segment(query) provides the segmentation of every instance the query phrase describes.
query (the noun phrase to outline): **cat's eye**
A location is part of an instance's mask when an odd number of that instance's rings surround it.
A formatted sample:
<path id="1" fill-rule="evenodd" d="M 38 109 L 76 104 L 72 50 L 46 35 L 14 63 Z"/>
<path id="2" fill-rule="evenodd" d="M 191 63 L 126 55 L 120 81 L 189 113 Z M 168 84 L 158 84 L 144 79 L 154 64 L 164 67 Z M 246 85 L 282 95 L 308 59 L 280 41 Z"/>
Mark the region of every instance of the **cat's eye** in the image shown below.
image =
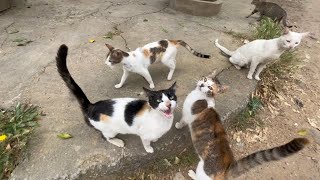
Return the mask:
<path id="1" fill-rule="evenodd" d="M 173 100 L 175 98 L 172 96 L 168 99 Z"/>
<path id="2" fill-rule="evenodd" d="M 210 86 L 207 87 L 211 90 L 214 89 Z"/>
<path id="3" fill-rule="evenodd" d="M 289 43 L 292 41 L 289 40 L 285 40 Z"/>
<path id="4" fill-rule="evenodd" d="M 163 101 L 158 99 L 157 102 L 159 103 L 163 102 Z"/>
<path id="5" fill-rule="evenodd" d="M 298 44 L 298 42 L 297 42 L 294 44 Z"/>
<path id="6" fill-rule="evenodd" d="M 201 84 L 200 87 L 204 87 L 204 84 Z"/>

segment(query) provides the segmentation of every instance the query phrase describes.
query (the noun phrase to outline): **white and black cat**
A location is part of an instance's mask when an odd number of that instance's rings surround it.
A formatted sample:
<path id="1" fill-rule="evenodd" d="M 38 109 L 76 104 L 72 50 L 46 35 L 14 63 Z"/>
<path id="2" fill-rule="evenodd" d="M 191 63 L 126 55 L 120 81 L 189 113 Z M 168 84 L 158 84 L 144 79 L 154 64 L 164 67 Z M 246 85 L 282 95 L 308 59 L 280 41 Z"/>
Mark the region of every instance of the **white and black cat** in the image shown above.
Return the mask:
<path id="1" fill-rule="evenodd" d="M 177 103 L 177 98 L 175 94 L 175 82 L 170 88 L 163 90 L 153 91 L 143 88 L 149 100 L 147 101 L 134 98 L 117 98 L 100 101 L 93 103 L 90 102 L 80 87 L 76 83 L 70 74 L 66 64 L 66 60 L 68 51 L 68 47 L 65 45 L 61 45 L 57 54 L 56 60 L 58 71 L 67 86 L 77 99 L 88 124 L 91 125 L 101 132 L 107 141 L 119 147 L 124 147 L 124 142 L 120 139 L 114 137 L 118 134 L 137 134 L 141 139 L 145 150 L 149 153 L 153 153 L 153 149 L 150 144 L 151 142 L 155 142 L 171 128 L 174 116 L 173 113 Z"/>
<path id="2" fill-rule="evenodd" d="M 216 39 L 215 44 L 223 53 L 229 57 L 229 61 L 238 69 L 241 69 L 241 67 L 246 67 L 250 65 L 250 69 L 247 78 L 252 79 L 255 71 L 256 71 L 255 78 L 256 80 L 260 80 L 259 76 L 261 72 L 266 66 L 269 63 L 279 58 L 282 53 L 287 50 L 293 49 L 298 46 L 303 38 L 309 34 L 308 32 L 304 33 L 299 33 L 290 31 L 289 28 L 285 28 L 282 36 L 272 39 L 268 40 L 262 39 L 255 40 L 244 45 L 240 47 L 235 51 L 231 51 L 226 48 L 222 46 L 218 43 L 218 39 Z"/>
<path id="3" fill-rule="evenodd" d="M 133 72 L 139 74 L 145 78 L 149 84 L 151 89 L 155 87 L 155 86 L 151 76 L 149 72 L 148 67 L 152 64 L 157 61 L 161 61 L 165 66 L 169 67 L 170 70 L 166 80 L 171 80 L 176 66 L 176 59 L 177 49 L 179 45 L 184 47 L 194 55 L 198 57 L 205 58 L 210 58 L 210 56 L 199 53 L 192 49 L 188 44 L 181 40 L 160 40 L 162 41 L 153 42 L 145 45 L 145 46 L 137 48 L 135 51 L 125 52 L 110 45 L 106 44 L 107 48 L 109 49 L 109 53 L 107 55 L 105 63 L 113 69 L 113 65 L 121 63 L 123 64 L 123 74 L 121 80 L 119 84 L 115 85 L 115 88 L 121 88 L 126 80 L 129 74 L 129 72 Z"/>

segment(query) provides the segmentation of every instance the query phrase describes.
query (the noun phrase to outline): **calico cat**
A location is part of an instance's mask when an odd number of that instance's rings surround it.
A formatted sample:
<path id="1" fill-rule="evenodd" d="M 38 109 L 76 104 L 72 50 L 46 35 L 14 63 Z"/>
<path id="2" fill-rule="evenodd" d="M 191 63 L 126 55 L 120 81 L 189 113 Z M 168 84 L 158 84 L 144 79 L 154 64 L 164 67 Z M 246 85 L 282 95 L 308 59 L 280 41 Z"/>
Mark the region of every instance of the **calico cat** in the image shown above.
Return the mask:
<path id="1" fill-rule="evenodd" d="M 231 51 L 222 46 L 218 43 L 218 39 L 216 39 L 215 44 L 222 52 L 225 55 L 229 57 L 229 61 L 238 69 L 241 69 L 241 67 L 245 67 L 250 65 L 250 69 L 247 78 L 252 79 L 254 73 L 256 70 L 255 79 L 260 80 L 259 76 L 261 72 L 266 66 L 269 63 L 279 58 L 282 53 L 287 50 L 293 49 L 298 46 L 303 38 L 309 34 L 308 32 L 304 33 L 299 33 L 290 31 L 289 28 L 285 28 L 281 37 L 268 40 L 262 39 L 255 40 L 244 45 L 240 47 L 235 51 Z"/>
<path id="2" fill-rule="evenodd" d="M 118 134 L 137 134 L 141 139 L 145 150 L 149 153 L 153 153 L 153 149 L 149 143 L 154 142 L 163 135 L 171 128 L 174 116 L 173 113 L 176 106 L 177 100 L 175 93 L 175 83 L 169 88 L 164 90 L 154 91 L 144 88 L 143 88 L 148 97 L 148 101 L 132 98 L 117 98 L 100 101 L 93 103 L 90 102 L 87 97 L 71 76 L 67 67 L 66 62 L 68 47 L 65 45 L 61 45 L 57 53 L 56 62 L 59 73 L 66 85 L 77 99 L 88 124 L 91 125 L 98 130 L 102 132 L 107 141 L 119 147 L 124 147 L 124 142 L 120 139 L 114 137 Z"/>
<path id="3" fill-rule="evenodd" d="M 250 15 L 246 16 L 246 18 L 248 18 L 252 15 L 258 12 L 260 13 L 260 16 L 259 21 L 264 16 L 268 17 L 274 20 L 279 23 L 280 23 L 282 19 L 282 22 L 285 28 L 286 27 L 290 28 L 293 26 L 288 26 L 287 23 L 287 14 L 285 10 L 277 4 L 271 2 L 267 2 L 264 0 L 254 0 L 250 3 L 256 6 L 255 7 L 255 8 Z"/>
<path id="4" fill-rule="evenodd" d="M 189 123 L 192 141 L 200 159 L 195 173 L 191 170 L 189 171 L 189 175 L 192 179 L 201 180 L 222 180 L 231 177 L 235 178 L 241 175 L 252 168 L 253 168 L 266 162 L 275 161 L 285 158 L 296 153 L 304 148 L 309 142 L 307 138 L 296 138 L 286 144 L 269 149 L 256 152 L 249 155 L 239 160 L 235 160 L 234 156 L 229 144 L 226 132 L 220 119 L 219 115 L 214 108 L 210 107 L 211 108 L 205 108 L 194 116 L 197 117 Z"/>
<path id="5" fill-rule="evenodd" d="M 142 47 L 137 48 L 135 51 L 125 52 L 110 45 L 106 43 L 106 45 L 109 50 L 105 63 L 112 68 L 116 64 L 123 63 L 123 74 L 121 80 L 119 84 L 115 85 L 115 88 L 121 88 L 126 80 L 130 72 L 138 73 L 146 79 L 150 86 L 150 88 L 154 88 L 155 86 L 153 82 L 152 78 L 148 70 L 149 66 L 157 61 L 161 61 L 165 66 L 169 67 L 170 70 L 166 80 L 171 80 L 176 66 L 176 59 L 177 49 L 179 45 L 184 47 L 194 55 L 203 58 L 210 58 L 210 56 L 197 52 L 191 48 L 188 44 L 181 40 L 161 40 L 161 41 L 149 43 Z"/>
<path id="6" fill-rule="evenodd" d="M 178 129 L 180 129 L 194 120 L 196 114 L 203 110 L 204 108 L 211 107 L 215 107 L 215 102 L 214 97 L 218 94 L 225 93 L 228 88 L 228 86 L 222 85 L 219 81 L 215 76 L 216 72 L 214 71 L 211 75 L 206 77 L 202 77 L 197 83 L 196 87 L 192 92 L 188 94 L 183 104 L 182 117 L 179 122 L 176 123 L 175 126 Z"/>

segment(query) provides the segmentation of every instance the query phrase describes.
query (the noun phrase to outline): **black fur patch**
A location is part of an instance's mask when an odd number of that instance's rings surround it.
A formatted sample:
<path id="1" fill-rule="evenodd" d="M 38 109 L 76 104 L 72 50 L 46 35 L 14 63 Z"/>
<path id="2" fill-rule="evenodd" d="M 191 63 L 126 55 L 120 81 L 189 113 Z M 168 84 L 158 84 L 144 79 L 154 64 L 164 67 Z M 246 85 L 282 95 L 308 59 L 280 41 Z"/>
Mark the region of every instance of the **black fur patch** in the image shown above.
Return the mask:
<path id="1" fill-rule="evenodd" d="M 101 101 L 97 102 L 89 108 L 88 117 L 93 120 L 95 121 L 99 121 L 100 117 L 100 114 L 104 114 L 110 116 L 112 116 L 114 111 L 114 107 L 115 101 L 111 100 L 103 100 L 105 101 Z"/>
<path id="2" fill-rule="evenodd" d="M 166 40 L 162 40 L 160 41 L 159 42 L 160 46 L 166 49 L 168 46 L 168 41 Z"/>
<path id="3" fill-rule="evenodd" d="M 126 106 L 124 113 L 125 120 L 128 125 L 131 126 L 133 124 L 133 120 L 136 115 L 144 106 L 147 102 L 144 100 L 134 100 L 136 101 L 129 102 Z"/>

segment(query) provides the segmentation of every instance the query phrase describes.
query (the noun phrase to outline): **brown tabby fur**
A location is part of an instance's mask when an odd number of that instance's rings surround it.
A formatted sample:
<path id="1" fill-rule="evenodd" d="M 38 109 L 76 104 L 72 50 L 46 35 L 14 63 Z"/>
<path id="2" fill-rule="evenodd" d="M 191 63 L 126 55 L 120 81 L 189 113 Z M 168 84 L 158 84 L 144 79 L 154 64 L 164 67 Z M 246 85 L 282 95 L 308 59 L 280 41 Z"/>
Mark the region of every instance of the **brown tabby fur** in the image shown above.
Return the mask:
<path id="1" fill-rule="evenodd" d="M 191 134 L 193 143 L 196 150 L 199 155 L 204 162 L 204 170 L 207 175 L 213 179 L 227 179 L 229 176 L 236 177 L 242 174 L 252 168 L 266 162 L 279 160 L 283 158 L 287 157 L 303 149 L 305 145 L 309 143 L 308 139 L 304 138 L 297 138 L 288 143 L 284 145 L 266 150 L 260 151 L 247 156 L 237 161 L 235 159 L 232 151 L 229 145 L 228 138 L 225 130 L 221 122 L 220 117 L 216 110 L 212 108 L 207 108 L 198 114 L 196 119 L 192 122 L 191 127 Z"/>

